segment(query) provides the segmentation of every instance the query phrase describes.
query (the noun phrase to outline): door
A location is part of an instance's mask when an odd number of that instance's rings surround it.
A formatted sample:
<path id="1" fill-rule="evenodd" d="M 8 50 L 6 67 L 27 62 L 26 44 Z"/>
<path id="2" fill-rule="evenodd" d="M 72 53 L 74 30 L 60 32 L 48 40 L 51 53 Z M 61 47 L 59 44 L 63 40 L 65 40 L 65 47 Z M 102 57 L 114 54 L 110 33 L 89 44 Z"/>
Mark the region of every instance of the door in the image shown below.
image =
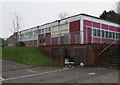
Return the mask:
<path id="1" fill-rule="evenodd" d="M 80 62 L 84 62 L 82 63 L 86 64 L 86 48 L 82 47 L 80 48 L 75 48 L 75 53 L 74 60 L 75 64 L 80 64 Z"/>

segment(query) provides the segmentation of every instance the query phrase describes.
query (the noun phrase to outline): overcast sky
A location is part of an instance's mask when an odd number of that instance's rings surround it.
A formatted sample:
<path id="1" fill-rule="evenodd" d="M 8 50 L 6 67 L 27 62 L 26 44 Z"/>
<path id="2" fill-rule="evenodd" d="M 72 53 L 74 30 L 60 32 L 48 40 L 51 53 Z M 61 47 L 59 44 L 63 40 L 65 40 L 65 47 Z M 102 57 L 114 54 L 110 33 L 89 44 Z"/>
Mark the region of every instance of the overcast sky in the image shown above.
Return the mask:
<path id="1" fill-rule="evenodd" d="M 23 2 L 18 1 L 17 3 L 15 0 L 12 0 L 12 2 L 8 2 L 5 0 L 3 1 L 5 2 L 1 2 L 0 5 L 0 20 L 2 17 L 2 20 L 0 22 L 0 28 L 2 31 L 2 32 L 0 31 L 0 37 L 6 38 L 10 36 L 13 32 L 12 21 L 14 18 L 14 14 L 16 13 L 22 17 L 21 20 L 21 30 L 29 28 L 46 23 L 59 19 L 58 15 L 61 13 L 65 12 L 68 13 L 68 16 L 74 15 L 82 13 L 88 14 L 94 16 L 99 17 L 100 14 L 105 10 L 109 11 L 110 10 L 114 10 L 115 8 L 115 4 L 120 0 L 68 0 L 70 1 L 66 0 L 44 0 L 40 2 L 40 1 L 38 2 L 34 0 L 30 0 L 29 2 L 24 2 L 21 0 Z"/>

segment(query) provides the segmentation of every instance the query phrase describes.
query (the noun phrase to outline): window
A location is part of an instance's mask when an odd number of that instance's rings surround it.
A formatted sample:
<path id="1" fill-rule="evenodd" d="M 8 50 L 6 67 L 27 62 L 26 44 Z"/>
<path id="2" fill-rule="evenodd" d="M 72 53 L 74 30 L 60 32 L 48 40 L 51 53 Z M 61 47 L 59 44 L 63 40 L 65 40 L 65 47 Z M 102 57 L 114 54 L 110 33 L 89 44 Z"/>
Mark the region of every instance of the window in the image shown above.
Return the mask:
<path id="1" fill-rule="evenodd" d="M 108 38 L 108 31 L 106 31 L 106 36 L 104 37 Z"/>
<path id="2" fill-rule="evenodd" d="M 117 36 L 119 36 L 117 32 L 116 35 L 116 39 L 120 38 Z"/>
<path id="3" fill-rule="evenodd" d="M 45 28 L 45 32 L 48 32 L 47 29 L 48 28 Z"/>
<path id="4" fill-rule="evenodd" d="M 25 33 L 25 36 L 28 36 L 28 33 Z"/>
<path id="5" fill-rule="evenodd" d="M 103 29 L 102 31 L 102 36 L 103 38 L 105 33 Z"/>
<path id="6" fill-rule="evenodd" d="M 115 37 L 115 33 L 113 31 L 113 40 Z"/>
<path id="7" fill-rule="evenodd" d="M 34 34 L 36 35 L 37 34 L 37 30 L 33 32 L 35 33 Z"/>
<path id="8" fill-rule="evenodd" d="M 109 38 L 112 38 L 112 32 L 109 32 Z"/>
<path id="9" fill-rule="evenodd" d="M 49 32 L 51 31 L 51 27 L 48 28 Z"/>
<path id="10" fill-rule="evenodd" d="M 31 32 L 29 32 L 29 36 L 32 36 L 33 33 Z"/>
<path id="11" fill-rule="evenodd" d="M 24 34 L 20 34 L 20 37 L 23 38 L 24 36 Z"/>
<path id="12" fill-rule="evenodd" d="M 42 29 L 42 33 L 44 33 L 44 29 Z"/>
<path id="13" fill-rule="evenodd" d="M 97 36 L 100 37 L 100 30 L 98 28 L 97 32 Z"/>
<path id="14" fill-rule="evenodd" d="M 40 41 L 38 41 L 42 44 L 45 43 L 45 38 L 40 38 Z"/>
<path id="15" fill-rule="evenodd" d="M 93 29 L 93 36 L 97 36 L 97 34 L 96 29 Z"/>
<path id="16" fill-rule="evenodd" d="M 39 29 L 39 34 L 41 34 L 41 29 Z"/>

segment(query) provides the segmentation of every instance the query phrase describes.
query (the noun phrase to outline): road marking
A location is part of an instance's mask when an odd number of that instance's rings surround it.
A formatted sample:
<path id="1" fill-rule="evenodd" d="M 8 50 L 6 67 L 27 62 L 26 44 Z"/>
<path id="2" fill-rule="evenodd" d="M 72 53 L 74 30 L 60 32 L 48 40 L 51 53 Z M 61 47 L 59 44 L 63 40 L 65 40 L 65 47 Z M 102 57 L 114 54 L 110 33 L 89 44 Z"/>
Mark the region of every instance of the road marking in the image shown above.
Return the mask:
<path id="1" fill-rule="evenodd" d="M 61 71 L 68 70 L 70 68 L 65 68 L 61 69 L 52 71 L 45 72 L 34 74 L 22 76 L 10 78 L 2 80 L 3 81 L 13 80 L 16 79 L 29 77 L 38 75 L 50 73 L 60 72 Z"/>
<path id="2" fill-rule="evenodd" d="M 34 71 L 29 69 L 26 71 L 28 71 L 32 73 L 37 73 L 37 71 Z"/>

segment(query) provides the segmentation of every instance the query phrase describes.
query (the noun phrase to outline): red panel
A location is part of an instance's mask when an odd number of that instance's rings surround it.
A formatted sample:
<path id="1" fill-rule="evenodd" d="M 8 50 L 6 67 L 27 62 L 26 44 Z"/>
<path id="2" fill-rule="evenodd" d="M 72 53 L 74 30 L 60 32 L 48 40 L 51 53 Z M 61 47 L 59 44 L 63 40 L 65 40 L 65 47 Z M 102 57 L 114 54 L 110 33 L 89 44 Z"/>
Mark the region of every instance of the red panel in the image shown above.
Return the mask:
<path id="1" fill-rule="evenodd" d="M 91 36 L 92 32 L 91 28 L 87 28 L 87 37 L 88 41 L 87 39 L 88 43 L 91 43 L 92 37 Z"/>
<path id="2" fill-rule="evenodd" d="M 27 46 L 37 46 L 37 40 L 32 40 L 28 41 L 24 41 L 26 47 Z"/>
<path id="3" fill-rule="evenodd" d="M 38 35 L 39 39 L 41 37 L 44 37 L 44 34 L 42 34 Z"/>
<path id="4" fill-rule="evenodd" d="M 44 36 L 44 34 L 40 34 L 39 36 L 38 34 L 38 46 L 43 45 L 41 44 L 40 43 L 40 38 L 43 38 Z"/>
<path id="5" fill-rule="evenodd" d="M 52 45 L 58 45 L 58 37 L 54 37 L 53 39 L 52 37 Z"/>
<path id="6" fill-rule="evenodd" d="M 84 25 L 88 26 L 92 26 L 92 22 L 87 20 L 82 21 L 84 22 Z"/>
<path id="7" fill-rule="evenodd" d="M 84 26 L 84 42 L 85 44 L 90 43 L 91 43 L 92 38 L 91 33 L 92 35 L 92 31 L 91 28 L 86 28 L 88 27 Z"/>
<path id="8" fill-rule="evenodd" d="M 46 33 L 45 40 L 46 45 L 51 45 L 51 33 Z"/>
<path id="9" fill-rule="evenodd" d="M 118 32 L 120 32 L 120 28 L 117 27 L 116 30 Z"/>
<path id="10" fill-rule="evenodd" d="M 112 31 L 116 31 L 116 27 L 110 26 L 109 25 L 109 30 Z"/>
<path id="11" fill-rule="evenodd" d="M 108 30 L 108 25 L 102 24 L 102 29 L 104 29 Z"/>
<path id="12" fill-rule="evenodd" d="M 80 20 L 76 20 L 78 21 L 70 22 L 70 27 L 71 39 L 70 37 L 71 42 L 69 43 L 73 43 L 71 44 L 75 43 L 75 35 L 80 35 Z"/>
<path id="13" fill-rule="evenodd" d="M 93 38 L 94 43 L 100 43 L 100 38 Z"/>
<path id="14" fill-rule="evenodd" d="M 80 20 L 72 22 L 70 22 L 70 32 L 75 32 L 80 31 Z"/>
<path id="15" fill-rule="evenodd" d="M 93 27 L 100 28 L 100 23 L 93 22 Z"/>

